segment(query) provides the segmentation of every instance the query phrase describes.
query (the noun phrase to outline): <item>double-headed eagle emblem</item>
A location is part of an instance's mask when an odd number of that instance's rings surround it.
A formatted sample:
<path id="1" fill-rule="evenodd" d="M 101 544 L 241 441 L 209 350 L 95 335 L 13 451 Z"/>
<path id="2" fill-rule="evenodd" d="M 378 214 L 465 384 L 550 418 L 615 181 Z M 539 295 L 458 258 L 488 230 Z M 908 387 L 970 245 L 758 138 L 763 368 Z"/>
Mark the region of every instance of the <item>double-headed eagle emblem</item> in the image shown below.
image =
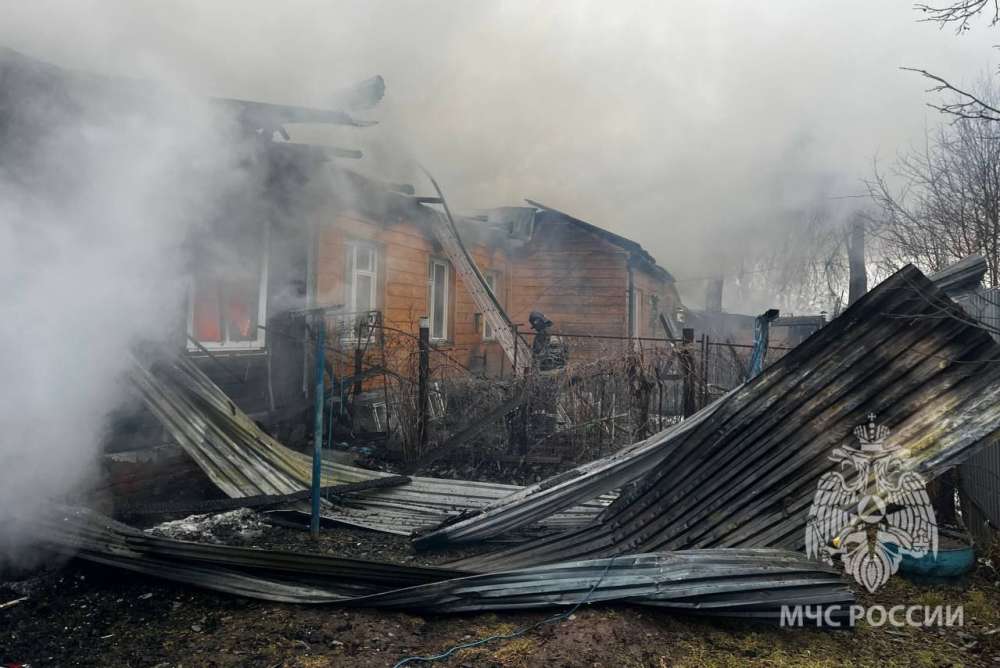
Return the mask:
<path id="1" fill-rule="evenodd" d="M 834 555 L 840 555 L 846 570 L 870 592 L 876 591 L 896 572 L 904 554 L 920 558 L 928 553 L 937 554 L 938 536 L 934 512 L 922 477 L 914 471 L 906 470 L 900 458 L 900 446 L 886 446 L 889 428 L 875 423 L 876 414 L 868 414 L 868 423 L 853 429 L 861 447 L 846 446 L 834 450 L 829 459 L 841 463 L 841 471 L 831 471 L 821 477 L 808 517 L 806 529 L 806 551 L 808 556 L 821 559 L 832 566 Z"/>

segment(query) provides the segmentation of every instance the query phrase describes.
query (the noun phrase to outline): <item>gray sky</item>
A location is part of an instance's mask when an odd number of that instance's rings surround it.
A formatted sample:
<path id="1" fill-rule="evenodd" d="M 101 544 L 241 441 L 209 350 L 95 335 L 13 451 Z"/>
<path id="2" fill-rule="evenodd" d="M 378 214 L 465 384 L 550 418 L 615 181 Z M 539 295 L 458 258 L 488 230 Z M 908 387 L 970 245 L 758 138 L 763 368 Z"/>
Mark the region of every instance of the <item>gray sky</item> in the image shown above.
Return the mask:
<path id="1" fill-rule="evenodd" d="M 0 43 L 34 56 L 80 69 L 167 80 L 205 94 L 321 106 L 333 90 L 377 73 L 387 78 L 387 98 L 370 116 L 382 122 L 376 129 L 337 131 L 336 144 L 367 149 L 366 171 L 418 182 L 411 158 L 426 163 L 459 209 L 516 204 L 528 196 L 638 240 L 680 279 L 706 275 L 719 263 L 799 222 L 802 209 L 829 196 L 857 193 L 876 152 L 885 160 L 921 137 L 925 126 L 939 121 L 919 76 L 897 70 L 901 65 L 921 66 L 968 84 L 992 69 L 998 33 L 982 26 L 963 36 L 920 22 L 909 1 L 653 2 L 367 2 L 145 1 L 1 1 Z"/>

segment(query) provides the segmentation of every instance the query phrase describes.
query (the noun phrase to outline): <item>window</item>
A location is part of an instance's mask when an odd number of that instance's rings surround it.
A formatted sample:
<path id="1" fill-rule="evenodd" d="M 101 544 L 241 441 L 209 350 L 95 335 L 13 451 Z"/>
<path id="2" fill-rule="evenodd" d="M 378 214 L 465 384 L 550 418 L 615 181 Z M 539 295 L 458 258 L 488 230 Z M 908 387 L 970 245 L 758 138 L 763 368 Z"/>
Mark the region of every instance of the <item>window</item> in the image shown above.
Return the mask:
<path id="1" fill-rule="evenodd" d="M 659 296 L 656 294 L 651 294 L 649 298 L 649 313 L 647 321 L 648 323 L 648 332 L 653 333 L 660 331 L 659 318 L 660 314 L 659 303 Z"/>
<path id="2" fill-rule="evenodd" d="M 357 313 L 375 310 L 377 306 L 377 284 L 378 258 L 376 249 L 373 245 L 361 242 L 348 242 L 347 247 L 346 274 L 345 283 L 346 288 L 345 303 L 348 312 Z"/>
<path id="3" fill-rule="evenodd" d="M 642 291 L 634 287 L 631 296 L 631 326 L 632 330 L 630 334 L 633 337 L 640 337 L 642 318 Z"/>
<path id="4" fill-rule="evenodd" d="M 497 291 L 497 286 L 501 284 L 500 278 L 497 272 L 484 272 L 483 277 L 487 286 L 491 293 L 500 302 Z M 496 339 L 494 328 L 490 323 L 488 319 L 483 316 L 483 339 L 492 341 Z"/>
<path id="5" fill-rule="evenodd" d="M 435 340 L 445 340 L 448 336 L 449 279 L 450 273 L 449 264 L 444 260 L 431 260 L 429 274 L 430 339 Z"/>
<path id="6" fill-rule="evenodd" d="M 266 322 L 267 266 L 267 237 L 265 232 L 262 244 L 259 239 L 252 242 L 233 244 L 223 259 L 206 255 L 198 258 L 189 291 L 188 335 L 208 350 L 248 350 L 264 348 L 265 332 L 260 326 Z M 200 347 L 189 341 L 187 346 L 191 351 Z"/>

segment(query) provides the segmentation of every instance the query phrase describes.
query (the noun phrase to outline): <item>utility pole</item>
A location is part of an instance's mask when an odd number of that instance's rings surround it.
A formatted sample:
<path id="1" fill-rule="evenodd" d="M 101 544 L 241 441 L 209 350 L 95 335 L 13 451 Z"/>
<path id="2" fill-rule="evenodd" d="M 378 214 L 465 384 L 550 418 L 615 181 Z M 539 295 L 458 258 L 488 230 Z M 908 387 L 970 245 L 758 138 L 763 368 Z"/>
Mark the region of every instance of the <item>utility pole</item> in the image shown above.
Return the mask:
<path id="1" fill-rule="evenodd" d="M 712 313 L 722 313 L 724 278 L 722 275 L 709 279 L 706 285 L 705 300 L 705 311 Z"/>
<path id="2" fill-rule="evenodd" d="M 849 278 L 849 292 L 848 305 L 852 304 L 867 292 L 867 279 L 865 259 L 865 227 L 863 219 L 858 216 L 852 221 L 848 246 Z"/>

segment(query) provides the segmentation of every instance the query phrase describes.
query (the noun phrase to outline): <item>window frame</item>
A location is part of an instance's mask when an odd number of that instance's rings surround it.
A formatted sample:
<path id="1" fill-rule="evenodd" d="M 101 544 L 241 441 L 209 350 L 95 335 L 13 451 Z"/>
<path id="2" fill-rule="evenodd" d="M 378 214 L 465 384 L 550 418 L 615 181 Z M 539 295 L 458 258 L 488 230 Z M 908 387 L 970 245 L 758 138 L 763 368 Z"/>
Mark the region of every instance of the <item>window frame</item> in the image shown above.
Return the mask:
<path id="1" fill-rule="evenodd" d="M 633 331 L 631 333 L 632 338 L 637 339 L 641 337 L 642 325 L 642 315 L 643 311 L 642 307 L 643 293 L 639 288 L 633 286 L 630 307 L 631 313 L 630 313 Z"/>
<path id="2" fill-rule="evenodd" d="M 186 345 L 188 352 L 199 352 L 203 349 L 213 352 L 229 352 L 260 351 L 266 348 L 266 330 L 259 325 L 266 325 L 269 276 L 270 224 L 263 225 L 259 276 L 256 338 L 246 341 L 228 341 L 228 330 L 223 334 L 223 341 L 203 341 L 195 338 L 194 320 L 196 285 L 196 275 L 191 275 L 187 283 L 187 334 Z"/>
<path id="3" fill-rule="evenodd" d="M 487 287 L 502 307 L 503 303 L 497 291 L 497 285 L 502 285 L 502 276 L 501 272 L 493 270 L 488 270 L 483 273 L 484 281 Z M 482 337 L 483 341 L 497 341 L 496 333 L 485 316 L 483 316 L 482 331 Z M 492 287 L 490 284 L 491 280 L 493 283 Z"/>
<path id="4" fill-rule="evenodd" d="M 449 341 L 451 263 L 447 260 L 435 257 L 431 257 L 428 264 L 428 318 L 430 326 L 430 341 Z M 440 336 L 434 336 L 435 326 L 434 313 L 437 305 L 435 298 L 435 270 L 437 266 L 443 267 L 444 271 L 442 297 L 444 302 L 441 309 L 442 319 L 443 319 Z"/>
<path id="5" fill-rule="evenodd" d="M 348 313 L 360 313 L 357 304 L 358 275 L 362 275 L 371 279 L 370 283 L 369 306 L 365 313 L 379 309 L 379 250 L 377 245 L 370 241 L 359 239 L 352 239 L 345 243 L 346 250 L 345 281 L 345 304 Z M 357 257 L 359 248 L 369 250 L 371 259 L 370 269 L 361 270 L 357 269 Z"/>

